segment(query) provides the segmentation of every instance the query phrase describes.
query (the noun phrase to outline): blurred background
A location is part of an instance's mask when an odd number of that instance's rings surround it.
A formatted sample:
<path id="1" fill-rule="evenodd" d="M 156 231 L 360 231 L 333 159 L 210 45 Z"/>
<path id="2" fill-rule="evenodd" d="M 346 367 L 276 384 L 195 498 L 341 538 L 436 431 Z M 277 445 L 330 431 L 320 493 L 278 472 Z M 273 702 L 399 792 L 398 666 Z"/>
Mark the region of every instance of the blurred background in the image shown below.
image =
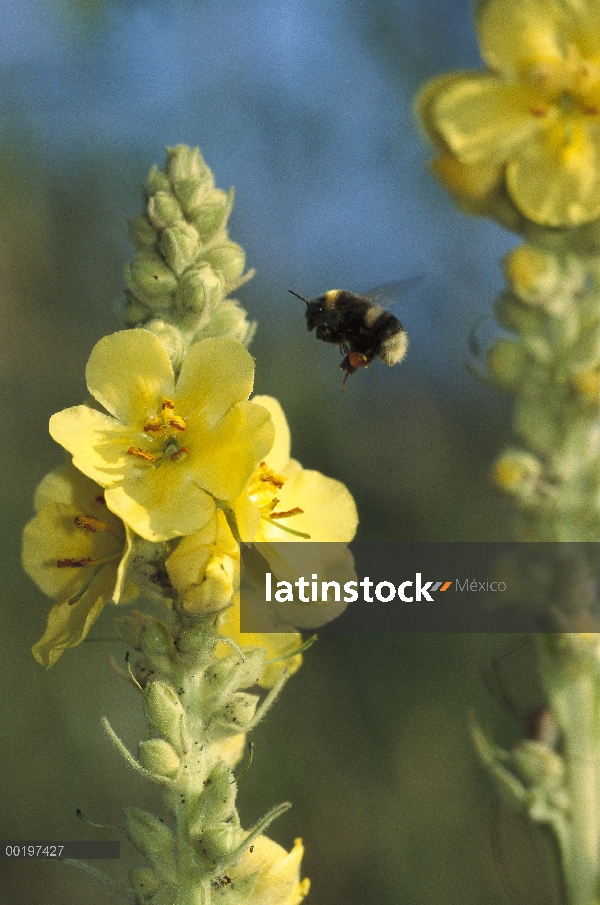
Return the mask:
<path id="1" fill-rule="evenodd" d="M 43 632 L 49 603 L 19 569 L 20 532 L 33 511 L 33 491 L 44 474 L 63 460 L 46 431 L 49 415 L 85 397 L 84 366 L 96 340 L 119 328 L 124 266 L 130 256 L 125 221 L 141 209 L 140 188 L 152 163 L 163 164 L 166 144 L 199 145 L 221 188 L 237 187 L 229 235 L 244 247 L 257 276 L 238 295 L 260 328 L 251 350 L 257 361 L 256 391 L 278 396 L 292 427 L 293 453 L 303 464 L 345 481 L 358 500 L 361 540 L 497 540 L 507 536 L 508 515 L 487 484 L 490 462 L 510 437 L 510 403 L 476 382 L 465 368 L 472 326 L 487 316 L 502 281 L 499 260 L 516 240 L 495 225 L 459 213 L 427 171 L 429 155 L 412 117 L 413 96 L 423 80 L 445 70 L 480 66 L 469 0 L 108 0 L 3 0 L 0 36 L 0 368 L 5 413 L 2 495 L 3 599 L 0 614 L 2 720 L 0 724 L 0 836 L 2 840 L 122 838 L 117 829 L 96 830 L 75 819 L 77 807 L 92 821 L 115 826 L 125 803 L 156 810 L 155 795 L 130 773 L 99 725 L 104 714 L 133 750 L 144 731 L 138 697 L 108 668 L 107 657 L 125 651 L 101 640 L 68 653 L 48 674 L 32 659 L 30 646 Z M 536 833 L 501 805 L 472 750 L 467 725 L 469 708 L 507 744 L 523 733 L 528 708 L 538 702 L 530 647 L 516 636 L 329 636 L 316 644 L 255 739 L 255 762 L 241 782 L 240 809 L 245 827 L 282 799 L 295 805 L 270 831 L 288 849 L 297 835 L 304 838 L 312 905 L 401 902 L 405 905 L 459 905 L 560 902 Z M 364 292 L 382 283 L 422 274 L 398 311 L 411 340 L 407 362 L 390 370 L 380 362 L 352 377 L 342 396 L 338 352 L 306 332 L 302 304 L 288 295 L 288 287 L 309 298 L 335 287 Z M 108 889 L 64 866 L 0 861 L 0 901 L 9 905 L 44 902 L 97 905 L 121 901 Z M 124 842 L 122 862 L 100 865 L 121 878 L 137 858 Z M 508 686 L 495 694 L 513 702 L 507 712 L 488 692 L 490 674 Z M 114 635 L 108 608 L 93 633 L 97 639 Z"/>

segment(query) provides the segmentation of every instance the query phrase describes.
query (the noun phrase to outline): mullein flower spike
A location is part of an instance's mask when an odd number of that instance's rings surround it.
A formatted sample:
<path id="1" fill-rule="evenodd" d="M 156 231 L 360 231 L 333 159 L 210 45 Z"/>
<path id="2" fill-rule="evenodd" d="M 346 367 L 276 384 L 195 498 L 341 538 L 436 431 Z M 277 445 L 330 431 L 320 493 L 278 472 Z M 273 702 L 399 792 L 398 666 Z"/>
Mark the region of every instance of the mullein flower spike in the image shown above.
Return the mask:
<path id="1" fill-rule="evenodd" d="M 470 214 L 489 216 L 527 239 L 504 260 L 507 289 L 497 300 L 494 314 L 507 334 L 487 349 L 485 382 L 515 397 L 514 429 L 519 441 L 501 454 L 493 467 L 492 480 L 514 508 L 514 537 L 527 541 L 600 541 L 600 65 L 600 3 L 584 0 L 482 0 L 477 5 L 477 30 L 487 71 L 450 73 L 433 79 L 420 90 L 416 112 L 438 153 L 432 168 L 459 206 Z M 550 712 L 557 725 L 558 745 L 532 737 L 508 752 L 500 750 L 475 724 L 473 734 L 480 757 L 513 804 L 552 829 L 558 846 L 563 883 L 569 905 L 596 905 L 600 899 L 600 653 L 598 642 L 596 545 L 575 545 L 556 550 L 553 559 L 544 562 L 538 552 L 534 568 L 522 550 L 521 581 L 531 608 L 538 604 L 556 619 L 557 633 L 536 636 L 539 666 Z"/>
<path id="2" fill-rule="evenodd" d="M 313 542 L 335 541 L 336 559 L 353 576 L 353 560 L 346 547 L 357 529 L 356 506 L 344 484 L 303 468 L 290 457 L 290 433 L 279 403 L 271 397 L 251 397 L 255 363 L 245 348 L 255 330 L 236 301 L 226 296 L 248 278 L 243 250 L 229 239 L 226 226 L 234 195 L 218 189 L 198 150 L 183 145 L 168 149 L 165 171 L 150 171 L 144 212 L 129 225 L 136 253 L 126 272 L 128 329 L 99 340 L 85 369 L 91 400 L 53 415 L 49 431 L 73 459 L 44 478 L 35 496 L 36 514 L 24 532 L 23 564 L 30 577 L 55 600 L 43 638 L 32 649 L 41 665 L 52 666 L 66 649 L 80 645 L 107 603 L 122 605 L 148 597 L 165 605 L 165 620 L 136 610 L 116 620 L 124 639 L 138 656 L 120 673 L 142 693 L 150 736 L 141 742 L 137 759 L 105 719 L 105 729 L 129 765 L 164 792 L 168 821 L 132 807 L 124 810 L 128 838 L 150 865 L 131 872 L 132 894 L 140 905 L 183 905 L 227 899 L 233 905 L 297 905 L 308 892 L 309 881 L 300 879 L 301 844 L 298 839 L 289 854 L 263 833 L 288 804 L 272 809 L 249 832 L 242 829 L 235 803 L 238 782 L 231 771 L 244 753 L 247 735 L 273 704 L 287 680 L 301 665 L 302 637 L 281 623 L 281 613 L 269 617 L 286 632 L 244 635 L 239 632 L 240 541 L 258 544 L 278 575 L 293 580 L 298 562 L 280 552 L 269 554 L 271 541 L 305 541 L 307 569 L 324 574 L 329 565 Z M 324 606 L 318 616 L 323 622 L 336 615 Z"/>

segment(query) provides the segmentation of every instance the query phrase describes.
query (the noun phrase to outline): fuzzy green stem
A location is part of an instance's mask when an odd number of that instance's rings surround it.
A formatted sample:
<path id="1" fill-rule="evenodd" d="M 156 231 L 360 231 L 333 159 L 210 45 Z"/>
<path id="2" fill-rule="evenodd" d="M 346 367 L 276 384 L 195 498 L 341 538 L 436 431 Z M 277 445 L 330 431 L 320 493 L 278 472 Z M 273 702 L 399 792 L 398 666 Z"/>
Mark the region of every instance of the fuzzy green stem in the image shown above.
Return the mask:
<path id="1" fill-rule="evenodd" d="M 570 649 L 565 643 L 560 650 L 555 643 L 542 639 L 540 644 L 541 656 L 541 672 L 551 708 L 561 726 L 566 767 L 566 788 L 570 804 L 569 817 L 565 825 L 566 837 L 562 839 L 561 851 L 563 872 L 570 905 L 590 905 L 597 902 L 596 894 L 600 865 L 600 686 L 595 661 L 576 647 Z"/>

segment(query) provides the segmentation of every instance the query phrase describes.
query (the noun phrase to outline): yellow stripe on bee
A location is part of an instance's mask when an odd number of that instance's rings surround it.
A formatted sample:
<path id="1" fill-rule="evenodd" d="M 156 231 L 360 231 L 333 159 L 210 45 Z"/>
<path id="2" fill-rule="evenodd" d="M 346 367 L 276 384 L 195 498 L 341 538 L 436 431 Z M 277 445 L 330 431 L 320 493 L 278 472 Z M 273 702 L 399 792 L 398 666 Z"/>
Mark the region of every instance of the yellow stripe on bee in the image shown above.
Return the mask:
<path id="1" fill-rule="evenodd" d="M 372 303 L 366 311 L 364 315 L 364 323 L 368 326 L 370 326 L 387 310 L 374 303 Z"/>
<path id="2" fill-rule="evenodd" d="M 340 294 L 343 290 L 336 289 L 328 291 L 325 295 L 325 303 L 327 307 L 332 309 L 335 308 L 336 303 Z"/>

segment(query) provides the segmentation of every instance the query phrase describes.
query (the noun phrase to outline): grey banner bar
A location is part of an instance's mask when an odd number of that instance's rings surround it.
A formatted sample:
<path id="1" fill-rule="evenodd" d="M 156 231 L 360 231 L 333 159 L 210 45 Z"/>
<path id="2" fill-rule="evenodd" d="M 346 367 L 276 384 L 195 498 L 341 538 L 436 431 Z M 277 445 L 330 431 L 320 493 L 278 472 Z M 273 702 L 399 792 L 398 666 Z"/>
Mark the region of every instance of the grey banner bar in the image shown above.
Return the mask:
<path id="1" fill-rule="evenodd" d="M 349 545 L 288 541 L 242 547 L 241 632 L 280 632 L 307 631 L 351 633 L 399 632 L 404 633 L 426 633 L 600 631 L 600 543 L 433 543 L 353 542 Z"/>

